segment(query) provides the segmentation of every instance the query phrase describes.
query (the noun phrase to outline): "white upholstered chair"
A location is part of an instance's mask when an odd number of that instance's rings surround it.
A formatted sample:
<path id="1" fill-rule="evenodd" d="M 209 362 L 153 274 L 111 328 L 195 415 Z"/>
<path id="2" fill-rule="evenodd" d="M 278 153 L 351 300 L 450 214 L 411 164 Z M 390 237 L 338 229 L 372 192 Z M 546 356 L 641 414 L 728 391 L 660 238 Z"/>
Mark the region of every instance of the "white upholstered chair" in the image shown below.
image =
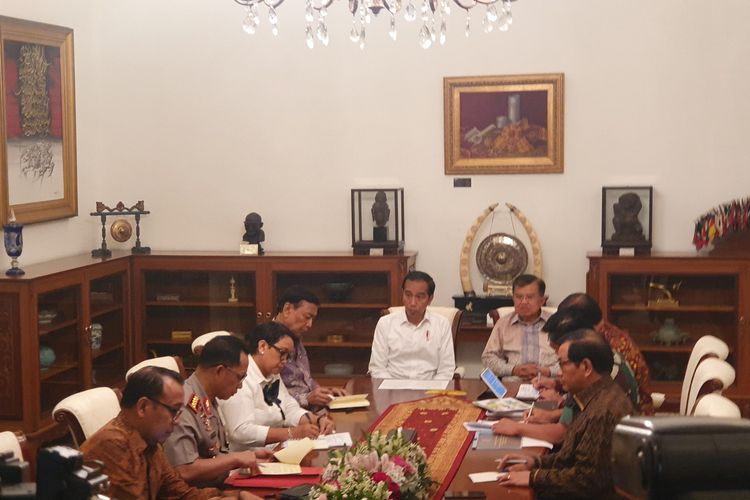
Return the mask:
<path id="1" fill-rule="evenodd" d="M 14 432 L 8 431 L 0 432 L 0 453 L 8 452 L 9 451 L 13 454 L 13 458 L 23 460 L 24 458 L 18 436 Z"/>
<path id="2" fill-rule="evenodd" d="M 79 447 L 87 439 L 118 414 L 120 410 L 119 400 L 120 396 L 114 389 L 107 387 L 98 387 L 70 395 L 58 403 L 53 410 L 53 416 L 56 421 L 65 424 L 68 428 L 73 438 L 75 445 Z"/>
<path id="3" fill-rule="evenodd" d="M 427 310 L 432 313 L 445 317 L 451 324 L 451 331 L 455 355 L 457 333 L 463 311 L 454 307 L 428 306 Z M 383 311 L 384 314 L 391 314 L 404 311 L 404 306 L 393 306 Z M 457 366 L 453 377 L 463 377 L 466 368 Z"/>
<path id="4" fill-rule="evenodd" d="M 704 396 L 699 399 L 695 406 L 695 410 L 693 414 L 696 416 L 723 417 L 730 418 L 741 418 L 741 412 L 737 404 L 722 395 L 712 393 Z"/>
<path id="5" fill-rule="evenodd" d="M 716 358 L 722 360 L 727 358 L 729 351 L 727 344 L 719 338 L 710 335 L 706 335 L 697 340 L 692 350 L 687 364 L 686 371 L 682 386 L 680 402 L 680 409 L 679 413 L 682 415 L 689 415 L 687 408 L 689 395 L 695 372 L 700 362 L 707 358 Z"/>
<path id="6" fill-rule="evenodd" d="M 206 333 L 198 337 L 192 342 L 191 346 L 191 350 L 194 355 L 199 356 L 204 346 L 210 341 L 217 337 L 231 335 L 231 333 L 227 331 L 222 330 L 220 331 L 215 331 Z"/>
<path id="7" fill-rule="evenodd" d="M 699 363 L 695 371 L 687 400 L 686 415 L 691 415 L 694 411 L 696 402 L 699 397 L 703 395 L 711 392 L 720 394 L 735 381 L 735 371 L 733 367 L 725 361 L 715 358 L 708 358 Z"/>
<path id="8" fill-rule="evenodd" d="M 163 357 L 150 358 L 142 361 L 129 369 L 126 374 L 126 380 L 135 372 L 147 366 L 156 366 L 169 369 L 178 373 L 184 378 L 186 377 L 184 366 L 180 357 L 178 356 L 161 356 Z"/>

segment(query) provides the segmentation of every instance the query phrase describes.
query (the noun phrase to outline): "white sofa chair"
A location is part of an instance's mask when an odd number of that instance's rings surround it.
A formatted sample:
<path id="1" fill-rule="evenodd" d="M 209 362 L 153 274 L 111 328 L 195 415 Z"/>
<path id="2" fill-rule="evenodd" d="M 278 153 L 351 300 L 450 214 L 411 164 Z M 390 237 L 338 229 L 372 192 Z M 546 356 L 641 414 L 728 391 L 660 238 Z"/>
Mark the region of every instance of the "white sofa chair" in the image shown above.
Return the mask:
<path id="1" fill-rule="evenodd" d="M 107 387 L 99 387 L 73 394 L 65 398 L 55 406 L 52 413 L 55 420 L 67 426 L 75 444 L 79 448 L 82 443 L 118 414 L 120 410 L 119 395 L 114 389 Z"/>

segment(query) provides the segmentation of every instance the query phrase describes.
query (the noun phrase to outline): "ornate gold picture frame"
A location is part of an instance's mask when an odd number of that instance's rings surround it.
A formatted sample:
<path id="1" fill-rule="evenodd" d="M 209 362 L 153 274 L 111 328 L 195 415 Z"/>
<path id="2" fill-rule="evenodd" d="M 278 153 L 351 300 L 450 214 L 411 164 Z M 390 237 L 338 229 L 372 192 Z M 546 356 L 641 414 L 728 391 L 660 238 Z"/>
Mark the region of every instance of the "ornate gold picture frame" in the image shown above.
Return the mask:
<path id="1" fill-rule="evenodd" d="M 0 221 L 7 222 L 12 208 L 18 223 L 31 223 L 77 216 L 77 192 L 73 38 L 73 31 L 67 28 L 0 16 L 0 176 Z"/>
<path id="2" fill-rule="evenodd" d="M 550 74 L 471 77 L 445 77 L 444 83 L 445 174 L 549 173 L 563 173 L 563 147 L 564 75 L 560 73 Z"/>

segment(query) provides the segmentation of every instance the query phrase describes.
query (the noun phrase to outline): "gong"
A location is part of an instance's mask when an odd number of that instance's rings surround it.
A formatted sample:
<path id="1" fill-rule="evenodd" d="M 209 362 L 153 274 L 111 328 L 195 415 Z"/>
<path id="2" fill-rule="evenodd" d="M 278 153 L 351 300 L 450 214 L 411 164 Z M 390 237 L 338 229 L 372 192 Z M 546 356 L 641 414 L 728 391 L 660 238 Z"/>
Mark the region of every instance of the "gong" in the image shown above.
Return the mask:
<path id="1" fill-rule="evenodd" d="M 498 285 L 504 287 L 510 286 L 513 280 L 526 270 L 528 262 L 528 253 L 522 242 L 514 236 L 504 233 L 495 233 L 488 236 L 479 244 L 476 254 L 477 266 L 485 279 L 493 285 Z"/>
<path id="2" fill-rule="evenodd" d="M 127 220 L 123 219 L 116 219 L 112 224 L 110 228 L 110 233 L 113 239 L 118 242 L 125 242 L 131 237 L 132 233 L 132 226 Z"/>

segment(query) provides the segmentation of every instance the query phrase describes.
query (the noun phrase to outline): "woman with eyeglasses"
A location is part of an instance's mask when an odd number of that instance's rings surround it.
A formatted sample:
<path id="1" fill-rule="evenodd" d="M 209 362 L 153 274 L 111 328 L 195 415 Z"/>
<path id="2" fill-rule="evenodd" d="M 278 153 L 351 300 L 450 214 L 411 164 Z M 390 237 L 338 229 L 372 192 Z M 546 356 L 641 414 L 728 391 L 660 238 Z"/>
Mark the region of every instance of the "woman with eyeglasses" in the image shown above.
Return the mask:
<path id="1" fill-rule="evenodd" d="M 278 323 L 272 322 L 258 325 L 251 333 L 247 334 L 245 338 L 250 354 L 247 376 L 236 394 L 227 400 L 219 402 L 219 407 L 224 419 L 231 450 L 241 450 L 276 443 L 290 439 L 317 438 L 319 434 L 326 434 L 333 431 L 333 421 L 328 417 L 315 415 L 302 408 L 289 393 L 279 375 L 283 365 L 294 352 L 296 341 L 292 333 L 284 326 Z"/>

